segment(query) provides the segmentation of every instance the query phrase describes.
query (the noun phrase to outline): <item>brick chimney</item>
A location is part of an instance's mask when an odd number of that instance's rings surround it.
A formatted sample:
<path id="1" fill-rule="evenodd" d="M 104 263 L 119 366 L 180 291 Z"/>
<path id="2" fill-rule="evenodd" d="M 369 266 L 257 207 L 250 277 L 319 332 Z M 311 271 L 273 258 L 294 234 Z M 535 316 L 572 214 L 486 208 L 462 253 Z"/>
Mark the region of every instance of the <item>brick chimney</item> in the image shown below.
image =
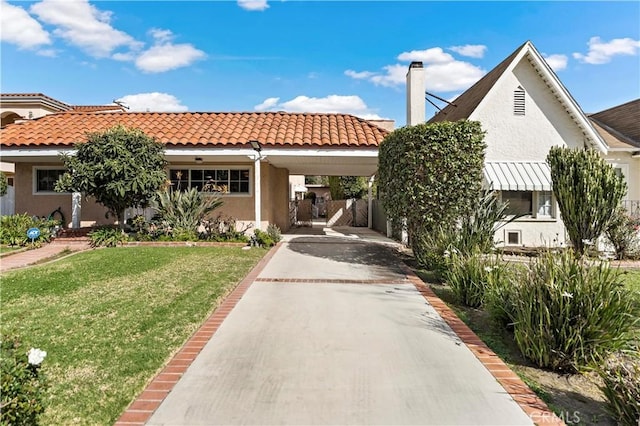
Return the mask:
<path id="1" fill-rule="evenodd" d="M 406 78 L 406 87 L 407 93 L 406 97 L 407 107 L 407 120 L 406 125 L 415 125 L 426 121 L 425 92 L 425 70 L 422 62 L 414 61 L 409 66 Z"/>

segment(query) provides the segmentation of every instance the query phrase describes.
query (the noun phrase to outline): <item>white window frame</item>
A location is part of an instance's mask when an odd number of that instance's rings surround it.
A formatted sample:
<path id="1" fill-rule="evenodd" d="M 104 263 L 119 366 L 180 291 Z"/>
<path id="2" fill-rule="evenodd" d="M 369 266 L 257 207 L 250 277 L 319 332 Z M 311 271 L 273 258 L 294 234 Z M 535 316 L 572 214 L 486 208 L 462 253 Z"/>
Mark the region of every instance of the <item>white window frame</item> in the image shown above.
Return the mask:
<path id="1" fill-rule="evenodd" d="M 43 195 L 68 195 L 72 193 L 68 192 L 44 191 L 38 191 L 38 170 L 62 170 L 66 171 L 66 168 L 63 166 L 32 166 L 32 195 L 42 196 Z"/>
<path id="2" fill-rule="evenodd" d="M 528 192 L 532 193 L 532 211 L 530 215 L 523 216 L 517 219 L 516 218 L 516 222 L 521 221 L 557 221 L 557 204 L 554 195 L 552 191 L 507 191 L 510 192 Z M 540 192 L 550 193 L 551 197 L 551 214 L 550 216 L 538 214 L 540 197 Z M 505 191 L 501 190 L 500 193 L 500 201 L 503 201 L 502 193 Z M 512 218 L 512 215 L 507 216 Z"/>
<path id="3" fill-rule="evenodd" d="M 609 163 L 614 169 L 618 169 L 620 170 L 626 184 L 627 184 L 627 188 L 629 188 L 629 164 L 625 163 L 623 163 L 609 162 Z M 629 193 L 628 189 L 621 200 L 628 200 Z"/>
<path id="4" fill-rule="evenodd" d="M 248 198 L 253 197 L 254 189 L 254 167 L 250 166 L 244 166 L 236 165 L 232 166 L 222 165 L 219 166 L 215 165 L 175 165 L 173 164 L 168 167 L 167 171 L 168 181 L 171 177 L 171 170 L 188 170 L 189 172 L 192 170 L 205 170 L 209 169 L 220 170 L 249 170 L 249 191 L 246 193 L 220 193 L 219 195 L 223 197 L 238 198 Z M 188 183 L 190 188 L 190 174 Z M 204 194 L 208 194 L 208 192 L 203 192 Z"/>

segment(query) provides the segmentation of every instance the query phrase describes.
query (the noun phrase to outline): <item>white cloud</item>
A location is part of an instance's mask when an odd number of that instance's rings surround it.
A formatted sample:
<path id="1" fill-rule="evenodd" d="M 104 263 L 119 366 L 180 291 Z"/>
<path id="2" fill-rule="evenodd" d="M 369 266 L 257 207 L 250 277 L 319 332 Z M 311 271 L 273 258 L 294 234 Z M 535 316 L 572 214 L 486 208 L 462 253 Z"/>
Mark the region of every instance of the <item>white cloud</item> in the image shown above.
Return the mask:
<path id="1" fill-rule="evenodd" d="M 108 11 L 101 11 L 86 0 L 68 1 L 44 0 L 32 5 L 30 9 L 41 21 L 57 27 L 53 34 L 86 51 L 89 55 L 100 58 L 110 56 L 115 49 L 122 48 L 137 50 L 143 45 L 127 34 L 112 27 L 110 23 L 112 13 Z"/>
<path id="2" fill-rule="evenodd" d="M 2 11 L 0 18 L 0 38 L 2 41 L 17 45 L 20 49 L 34 49 L 44 45 L 51 45 L 51 40 L 48 32 L 44 30 L 40 23 L 21 7 L 10 4 L 4 1 L 0 1 L 0 7 Z"/>
<path id="3" fill-rule="evenodd" d="M 427 63 L 447 63 L 455 60 L 450 54 L 444 52 L 442 48 L 437 47 L 421 50 L 415 50 L 408 52 L 403 52 L 396 58 L 400 61 L 421 61 Z"/>
<path id="4" fill-rule="evenodd" d="M 267 0 L 237 0 L 237 5 L 246 10 L 253 11 L 262 11 L 266 10 L 269 6 L 267 3 Z"/>
<path id="5" fill-rule="evenodd" d="M 254 110 L 263 111 L 267 110 L 274 111 L 278 110 L 290 112 L 336 113 L 351 114 L 366 119 L 383 119 L 370 108 L 366 104 L 359 96 L 351 95 L 331 95 L 321 98 L 304 96 L 302 95 L 285 102 L 279 103 L 279 97 L 268 98 L 260 104 L 255 106 Z"/>
<path id="6" fill-rule="evenodd" d="M 124 96 L 117 100 L 118 102 L 122 102 L 129 107 L 130 112 L 142 111 L 159 112 L 184 112 L 188 110 L 187 106 L 181 104 L 181 101 L 174 96 L 166 93 L 154 92 L 150 93 L 144 93 L 128 95 Z"/>
<path id="7" fill-rule="evenodd" d="M 357 72 L 353 70 L 345 70 L 344 74 L 355 79 L 367 79 L 375 75 L 375 73 L 367 71 L 359 72 Z"/>
<path id="8" fill-rule="evenodd" d="M 263 111 L 268 110 L 276 106 L 280 98 L 278 97 L 273 97 L 265 99 L 261 104 L 255 106 L 254 109 L 257 111 Z"/>
<path id="9" fill-rule="evenodd" d="M 566 55 L 558 54 L 553 54 L 551 55 L 543 55 L 544 58 L 548 65 L 555 71 L 560 71 L 566 69 L 568 61 L 568 57 Z"/>
<path id="10" fill-rule="evenodd" d="M 589 50 L 586 55 L 579 53 L 573 53 L 573 57 L 584 63 L 595 64 L 604 64 L 610 62 L 613 56 L 620 55 L 628 55 L 633 56 L 637 55 L 640 48 L 640 40 L 634 40 L 630 38 L 624 38 L 614 39 L 608 42 L 604 42 L 598 37 L 591 37 L 588 43 Z"/>
<path id="11" fill-rule="evenodd" d="M 438 47 L 428 49 L 405 52 L 398 55 L 397 59 L 403 61 L 421 61 L 425 63 L 426 89 L 430 91 L 447 92 L 465 90 L 476 82 L 485 74 L 484 70 L 468 62 L 456 60 L 453 56 Z M 345 75 L 357 79 L 367 80 L 376 85 L 391 87 L 397 87 L 405 84 L 408 67 L 403 64 L 384 65 L 383 70 L 379 72 L 363 71 L 358 72 L 351 70 L 345 71 Z"/>
<path id="12" fill-rule="evenodd" d="M 136 67 L 144 72 L 153 73 L 163 72 L 187 66 L 198 60 L 206 57 L 205 53 L 190 44 L 172 44 L 173 35 L 170 30 L 152 29 L 149 33 L 154 37 L 155 41 L 153 46 L 138 56 L 135 61 Z"/>
<path id="13" fill-rule="evenodd" d="M 487 50 L 487 46 L 483 45 L 464 45 L 460 46 L 455 46 L 449 47 L 449 49 L 463 56 L 475 58 L 482 58 Z"/>

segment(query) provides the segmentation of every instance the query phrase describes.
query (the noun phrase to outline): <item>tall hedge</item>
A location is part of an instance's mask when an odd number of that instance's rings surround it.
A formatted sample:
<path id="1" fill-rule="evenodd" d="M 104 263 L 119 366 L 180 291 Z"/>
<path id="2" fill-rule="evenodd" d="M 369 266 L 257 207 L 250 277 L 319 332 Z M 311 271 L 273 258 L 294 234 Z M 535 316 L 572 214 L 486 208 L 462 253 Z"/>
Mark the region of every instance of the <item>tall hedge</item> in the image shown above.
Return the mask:
<path id="1" fill-rule="evenodd" d="M 582 255 L 587 245 L 593 244 L 604 232 L 627 189 L 624 179 L 616 174 L 612 166 L 605 161 L 594 149 L 571 149 L 560 147 L 552 147 L 547 157 L 547 161 L 550 166 L 553 192 L 557 200 L 562 218 L 575 251 L 577 255 Z"/>
<path id="2" fill-rule="evenodd" d="M 439 224 L 452 224 L 476 197 L 480 189 L 485 148 L 484 133 L 479 122 L 462 120 L 454 122 L 427 123 L 400 128 L 388 135 L 380 145 L 378 170 L 379 176 L 379 189 L 382 202 L 389 218 L 396 221 L 406 218 L 410 237 L 414 241 L 414 237 L 423 232 L 429 232 Z"/>

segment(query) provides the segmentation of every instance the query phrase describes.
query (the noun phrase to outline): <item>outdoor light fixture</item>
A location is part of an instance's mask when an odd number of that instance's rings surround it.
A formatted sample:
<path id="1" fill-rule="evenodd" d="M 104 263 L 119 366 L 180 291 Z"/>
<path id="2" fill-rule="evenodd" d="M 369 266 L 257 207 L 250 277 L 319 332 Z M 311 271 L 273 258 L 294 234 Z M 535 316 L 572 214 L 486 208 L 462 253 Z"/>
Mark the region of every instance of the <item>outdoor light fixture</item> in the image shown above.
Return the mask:
<path id="1" fill-rule="evenodd" d="M 195 157 L 195 163 L 198 164 L 202 164 L 203 160 L 201 157 Z"/>
<path id="2" fill-rule="evenodd" d="M 261 146 L 260 142 L 256 140 L 250 140 L 249 142 L 252 147 L 255 151 L 259 153 L 261 150 L 262 149 Z"/>

